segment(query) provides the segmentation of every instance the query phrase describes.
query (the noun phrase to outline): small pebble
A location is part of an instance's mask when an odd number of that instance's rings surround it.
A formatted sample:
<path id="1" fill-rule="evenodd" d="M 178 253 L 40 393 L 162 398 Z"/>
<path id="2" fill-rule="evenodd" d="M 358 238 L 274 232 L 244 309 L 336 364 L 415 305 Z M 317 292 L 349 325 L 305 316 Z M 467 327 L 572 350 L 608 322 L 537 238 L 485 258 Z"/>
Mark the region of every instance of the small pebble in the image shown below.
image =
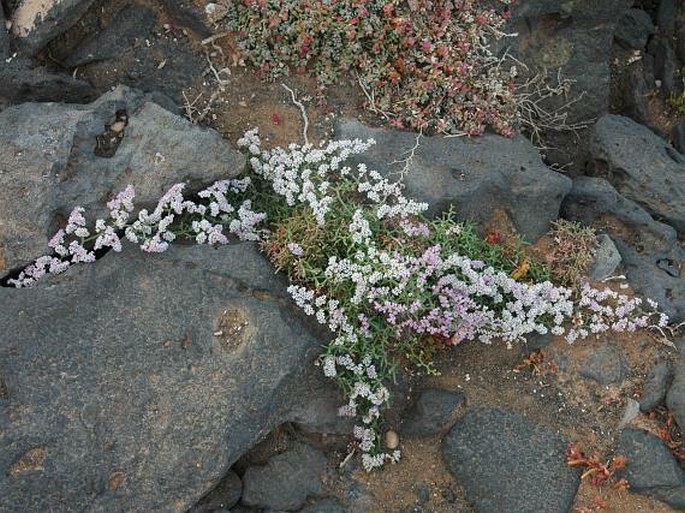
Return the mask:
<path id="1" fill-rule="evenodd" d="M 115 133 L 118 133 L 123 131 L 126 125 L 124 121 L 117 121 L 110 126 L 110 130 Z"/>
<path id="2" fill-rule="evenodd" d="M 398 433 L 393 430 L 388 430 L 385 435 L 385 444 L 388 449 L 392 450 L 396 449 L 399 445 L 399 437 Z"/>

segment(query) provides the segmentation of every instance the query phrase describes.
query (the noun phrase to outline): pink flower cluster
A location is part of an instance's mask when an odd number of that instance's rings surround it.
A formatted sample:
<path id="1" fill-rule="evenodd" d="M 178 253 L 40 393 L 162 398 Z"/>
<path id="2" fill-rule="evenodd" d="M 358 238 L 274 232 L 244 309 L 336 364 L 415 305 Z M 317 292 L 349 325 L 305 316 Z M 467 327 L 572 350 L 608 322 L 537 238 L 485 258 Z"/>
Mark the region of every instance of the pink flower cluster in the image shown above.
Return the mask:
<path id="1" fill-rule="evenodd" d="M 8 280 L 8 284 L 18 288 L 32 285 L 48 274 L 59 274 L 67 270 L 72 264 L 94 262 L 96 258 L 95 251 L 110 248 L 117 252 L 122 250 L 122 233 L 128 241 L 138 244 L 143 251 L 154 253 L 164 252 L 179 233 L 192 237 L 196 243 L 214 245 L 229 243 L 228 234 L 236 236 L 241 240 L 259 240 L 259 226 L 265 219 L 265 214 L 254 212 L 250 200 L 244 200 L 237 209 L 230 202 L 227 195 L 238 195 L 244 193 L 252 183 L 247 177 L 242 179 L 220 180 L 198 193 L 199 203 L 186 199 L 183 194 L 185 183 L 174 184 L 160 199 L 152 212 L 142 209 L 133 217 L 135 193 L 133 186 L 129 185 L 108 202 L 110 220 L 96 219 L 93 235 L 88 228 L 82 207 L 74 208 L 68 218 L 67 224 L 50 239 L 48 246 L 53 249 L 56 256 L 42 256 L 19 273 L 17 278 Z M 187 228 L 183 230 L 183 222 L 189 223 Z"/>

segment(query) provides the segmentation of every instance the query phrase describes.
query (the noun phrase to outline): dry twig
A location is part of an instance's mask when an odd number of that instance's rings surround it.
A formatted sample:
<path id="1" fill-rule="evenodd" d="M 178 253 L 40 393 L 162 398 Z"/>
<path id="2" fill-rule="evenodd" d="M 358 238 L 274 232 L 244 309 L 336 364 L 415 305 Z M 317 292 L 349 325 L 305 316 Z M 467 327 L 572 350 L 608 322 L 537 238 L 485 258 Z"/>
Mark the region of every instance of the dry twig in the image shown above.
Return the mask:
<path id="1" fill-rule="evenodd" d="M 305 145 L 310 145 L 307 133 L 308 131 L 309 122 L 304 105 L 296 99 L 295 92 L 285 84 L 281 84 L 283 88 L 287 90 L 291 94 L 292 103 L 300 109 L 304 124 L 303 131 L 303 137 Z"/>
<path id="2" fill-rule="evenodd" d="M 403 165 L 402 169 L 396 172 L 392 172 L 393 175 L 398 175 L 398 179 L 401 183 L 409 172 L 413 163 L 416 152 L 420 145 L 420 141 L 422 137 L 422 131 L 419 131 L 416 136 L 415 143 L 413 147 L 403 153 L 403 155 L 408 154 L 406 158 L 390 162 L 390 165 L 397 164 L 401 164 Z"/>
<path id="3" fill-rule="evenodd" d="M 366 97 L 368 102 L 368 110 L 379 115 L 383 116 L 386 120 L 390 120 L 393 116 L 389 113 L 378 108 L 375 103 L 375 96 L 373 90 L 369 92 L 365 86 L 359 74 L 357 72 L 357 79 L 360 87 L 362 91 Z"/>

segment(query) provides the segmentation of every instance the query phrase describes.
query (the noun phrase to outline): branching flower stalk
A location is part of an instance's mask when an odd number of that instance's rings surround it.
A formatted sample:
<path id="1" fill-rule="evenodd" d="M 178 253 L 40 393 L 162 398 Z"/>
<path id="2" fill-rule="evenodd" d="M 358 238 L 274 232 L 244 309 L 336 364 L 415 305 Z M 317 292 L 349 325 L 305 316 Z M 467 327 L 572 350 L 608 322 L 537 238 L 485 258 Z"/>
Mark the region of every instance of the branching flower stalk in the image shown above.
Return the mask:
<path id="1" fill-rule="evenodd" d="M 92 233 L 87 227 L 83 207 L 75 207 L 69 216 L 66 226 L 57 232 L 48 243 L 55 255 L 41 257 L 21 271 L 16 278 L 8 280 L 8 284 L 19 288 L 33 285 L 47 274 L 60 274 L 75 264 L 96 261 L 96 251 L 109 248 L 116 252 L 122 251 L 122 237 L 139 245 L 141 250 L 152 253 L 164 252 L 170 243 L 180 237 L 188 238 L 199 244 L 215 245 L 229 243 L 226 233 L 246 241 L 259 239 L 258 225 L 264 221 L 265 214 L 252 211 L 251 200 L 245 199 L 237 209 L 232 204 L 237 197 L 243 195 L 251 184 L 250 177 L 238 179 L 220 180 L 197 194 L 197 202 L 184 198 L 183 194 L 185 183 L 174 184 L 162 197 L 153 211 L 142 209 L 133 217 L 135 193 L 133 186 L 129 185 L 106 204 L 110 212 L 109 220 L 97 219 Z"/>
<path id="2" fill-rule="evenodd" d="M 75 263 L 95 261 L 95 250 L 108 247 L 120 252 L 122 236 L 148 252 L 162 252 L 178 237 L 190 238 L 200 244 L 228 244 L 230 234 L 242 240 L 259 240 L 264 251 L 277 268 L 287 273 L 292 283 L 288 290 L 296 304 L 333 333 L 320 358 L 325 376 L 337 380 L 348 400 L 340 407 L 339 414 L 357 419 L 353 434 L 366 471 L 400 460 L 400 452 L 386 449 L 382 440 L 383 410 L 390 401 L 389 383 L 398 367 L 409 364 L 431 373 L 433 355 L 437 350 L 475 339 L 487 343 L 501 339 L 509 345 L 534 333 L 564 335 L 569 342 L 607 331 L 631 331 L 653 325 L 666 327 L 668 320 L 652 302 L 626 296 L 609 289 L 601 290 L 585 285 L 576 297 L 571 289 L 548 281 L 548 272 L 516 249 L 479 238 L 471 225 L 456 222 L 450 212 L 432 221 L 422 216 L 428 205 L 405 197 L 402 182 L 391 181 L 362 164 L 347 166 L 348 159 L 365 151 L 373 141 L 332 141 L 319 147 L 309 145 L 263 150 L 256 130 L 247 133 L 237 143 L 248 155 L 251 174 L 245 178 L 219 181 L 198 193 L 195 201 L 183 196 L 184 184 L 173 185 L 152 211 L 141 210 L 134 215 L 134 189 L 129 186 L 109 202 L 110 220 L 98 219 L 89 230 L 81 208 L 74 209 L 66 225 L 48 243 L 56 255 L 39 258 L 10 283 L 18 287 L 29 286 L 47 274 L 63 272 Z"/>

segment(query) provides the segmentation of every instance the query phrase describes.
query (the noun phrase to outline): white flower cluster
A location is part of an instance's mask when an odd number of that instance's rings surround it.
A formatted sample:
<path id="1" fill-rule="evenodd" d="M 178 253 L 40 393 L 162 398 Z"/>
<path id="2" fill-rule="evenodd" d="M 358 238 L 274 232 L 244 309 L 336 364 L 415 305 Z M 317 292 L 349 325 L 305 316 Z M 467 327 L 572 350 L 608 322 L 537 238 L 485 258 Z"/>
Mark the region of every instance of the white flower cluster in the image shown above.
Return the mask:
<path id="1" fill-rule="evenodd" d="M 323 359 L 323 374 L 342 383 L 349 401 L 339 409 L 339 414 L 362 419 L 355 431 L 365 468 L 376 468 L 394 457 L 382 451 L 377 426 L 380 410 L 389 398 L 380 376 L 388 371 L 384 368 L 378 370 L 370 357 L 369 344 L 384 344 L 378 339 L 419 340 L 428 335 L 456 344 L 466 340 L 479 340 L 488 344 L 497 338 L 510 344 L 534 333 L 566 335 L 568 341 L 610 329 L 621 331 L 648 325 L 650 314 L 638 315 L 639 300 L 587 287 L 579 304 L 574 304 L 571 290 L 546 281 L 539 283 L 520 282 L 484 263 L 459 254 L 444 251 L 440 244 L 426 246 L 434 230 L 441 236 L 459 236 L 464 230 L 462 225 L 436 224 L 432 226 L 420 219 L 427 205 L 404 198 L 402 183 L 391 183 L 361 163 L 354 170 L 340 166 L 342 152 L 290 146 L 289 150 L 261 151 L 255 132 L 245 142 L 253 155 L 252 164 L 289 205 L 307 204 L 321 226 L 333 203 L 330 191 L 336 191 L 336 201 L 346 201 L 338 194 L 351 192 L 350 203 L 341 210 L 352 217 L 348 223 L 347 253 L 330 255 L 316 290 L 328 290 L 334 297 L 327 297 L 301 285 L 289 287 L 289 291 L 298 306 L 335 334 Z M 380 225 L 400 233 L 398 241 L 388 249 L 380 246 L 379 234 L 374 231 Z M 292 241 L 287 247 L 294 255 L 302 253 L 300 245 Z M 345 146 L 349 151 L 363 151 L 363 146 Z M 568 331 L 564 325 L 571 318 L 577 322 Z M 665 325 L 667 318 L 662 314 L 658 324 Z"/>
<path id="2" fill-rule="evenodd" d="M 364 163 L 357 166 L 357 188 L 358 192 L 363 193 L 370 202 L 375 205 L 375 214 L 378 219 L 392 218 L 396 217 L 402 219 L 419 214 L 427 210 L 429 204 L 422 202 L 417 202 L 411 199 L 405 197 L 403 193 L 404 185 L 401 181 L 391 182 L 385 178 L 377 171 L 373 170 L 369 171 Z"/>
<path id="3" fill-rule="evenodd" d="M 333 198 L 328 195 L 329 182 L 327 178 L 331 173 L 338 173 L 341 163 L 352 155 L 362 153 L 374 142 L 363 143 L 359 140 L 351 141 L 333 141 L 323 148 L 315 148 L 310 145 L 301 146 L 293 144 L 286 149 L 278 148 L 270 151 L 261 149 L 261 143 L 256 130 L 252 130 L 238 141 L 238 146 L 247 148 L 253 156 L 250 161 L 253 170 L 269 182 L 274 192 L 284 197 L 288 206 L 293 206 L 297 203 L 309 204 L 318 223 L 323 225 Z"/>
<path id="4" fill-rule="evenodd" d="M 174 230 L 174 223 L 182 216 L 190 216 L 190 232 L 196 243 L 213 245 L 229 243 L 223 227 L 228 227 L 228 232 L 242 240 L 259 240 L 258 225 L 266 218 L 265 214 L 254 212 L 250 200 L 244 200 L 237 209 L 230 204 L 226 194 L 239 194 L 245 192 L 251 183 L 249 178 L 216 181 L 206 189 L 198 193 L 198 197 L 207 203 L 196 203 L 183 197 L 184 183 L 174 184 L 160 199 L 152 212 L 142 208 L 131 222 L 134 206 L 135 190 L 130 184 L 107 204 L 110 214 L 110 222 L 100 219 L 96 219 L 94 235 L 88 230 L 82 206 L 74 208 L 68 218 L 66 227 L 59 230 L 50 240 L 48 245 L 58 255 L 41 257 L 21 271 L 17 278 L 8 280 L 8 284 L 18 287 L 30 286 L 48 274 L 58 274 L 68 269 L 72 263 L 94 262 L 96 258 L 95 251 L 109 247 L 118 252 L 122 250 L 121 232 L 131 242 L 139 244 L 142 250 L 148 252 L 163 252 L 177 236 Z M 92 242 L 92 250 L 86 249 L 87 242 Z"/>
<path id="5" fill-rule="evenodd" d="M 377 454 L 370 454 L 366 453 L 361 456 L 362 465 L 367 472 L 383 467 L 386 462 L 397 463 L 401 459 L 401 454 L 399 450 L 396 450 L 391 453 L 382 452 Z"/>
<path id="6" fill-rule="evenodd" d="M 652 325 L 662 328 L 667 326 L 669 319 L 665 313 L 658 311 L 658 304 L 650 299 L 646 299 L 649 309 L 644 309 L 642 299 L 638 297 L 631 297 L 616 292 L 608 288 L 602 290 L 591 287 L 588 283 L 582 287 L 581 295 L 577 307 L 577 312 L 573 319 L 574 325 L 568 332 L 566 337 L 569 342 L 585 338 L 590 335 L 608 331 L 621 332 L 631 332 Z M 652 320 L 655 316 L 657 320 Z"/>
<path id="7" fill-rule="evenodd" d="M 371 238 L 372 234 L 369 223 L 364 217 L 363 211 L 360 209 L 356 209 L 353 215 L 352 221 L 349 226 L 349 230 L 355 243 L 359 244 L 368 245 L 371 243 Z"/>

